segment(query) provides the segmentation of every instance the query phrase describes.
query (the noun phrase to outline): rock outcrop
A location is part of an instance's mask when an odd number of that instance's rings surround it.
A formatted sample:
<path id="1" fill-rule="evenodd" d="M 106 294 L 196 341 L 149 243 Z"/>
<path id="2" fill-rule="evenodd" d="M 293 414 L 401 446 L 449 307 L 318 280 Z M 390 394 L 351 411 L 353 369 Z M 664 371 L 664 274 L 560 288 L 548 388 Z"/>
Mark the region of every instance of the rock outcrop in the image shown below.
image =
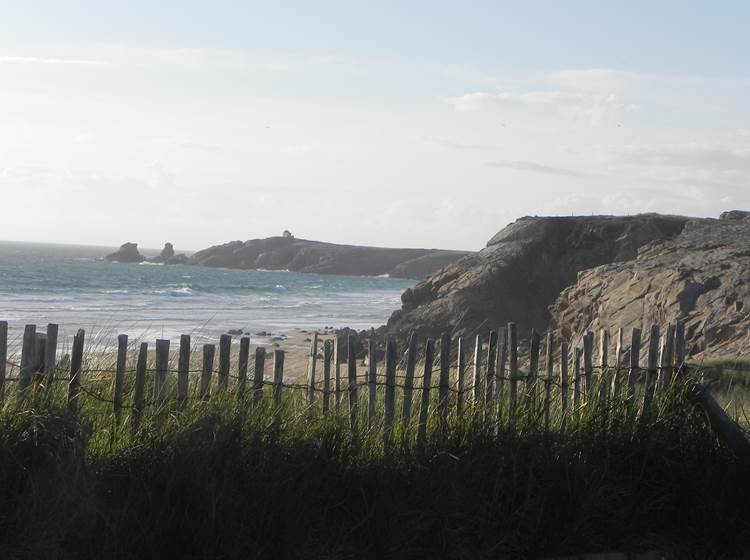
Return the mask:
<path id="1" fill-rule="evenodd" d="M 575 283 L 579 272 L 604 264 L 629 261 L 635 258 L 640 248 L 650 243 L 672 239 L 680 234 L 690 218 L 650 214 L 625 217 L 598 216 L 584 217 L 527 217 L 519 219 L 496 234 L 478 254 L 468 256 L 432 275 L 402 295 L 402 309 L 393 314 L 384 330 L 390 334 L 403 336 L 413 329 L 430 336 L 437 336 L 443 331 L 465 335 L 494 328 L 509 321 L 516 321 L 521 329 L 546 328 L 551 318 L 549 307 L 565 288 Z"/>
<path id="2" fill-rule="evenodd" d="M 172 243 L 167 242 L 161 252 L 158 256 L 148 260 L 149 262 L 157 264 L 166 264 L 170 265 L 179 264 L 187 264 L 189 260 L 187 256 L 183 254 L 175 254 L 174 248 Z"/>
<path id="3" fill-rule="evenodd" d="M 552 326 L 560 336 L 577 341 L 585 330 L 597 330 L 603 326 L 613 329 L 626 328 L 626 343 L 633 327 L 643 328 L 645 343 L 651 323 L 663 325 L 685 320 L 690 355 L 703 358 L 747 356 L 750 352 L 750 212 L 732 212 L 723 214 L 721 220 L 697 220 L 689 222 L 680 235 L 660 243 L 653 243 L 643 247 L 634 260 L 609 264 L 588 270 L 580 274 L 574 285 L 564 290 L 551 308 Z"/>
<path id="4" fill-rule="evenodd" d="M 200 266 L 246 269 L 284 270 L 309 273 L 376 276 L 387 275 L 392 277 L 420 279 L 470 254 L 466 252 L 429 249 L 396 249 L 333 244 L 294 238 L 290 235 L 245 241 L 236 241 L 202 250 L 190 257 L 189 264 Z"/>
<path id="5" fill-rule="evenodd" d="M 115 252 L 105 256 L 104 259 L 111 262 L 130 263 L 138 263 L 148 260 L 138 251 L 138 247 L 136 243 L 128 242 L 120 246 L 120 248 Z"/>

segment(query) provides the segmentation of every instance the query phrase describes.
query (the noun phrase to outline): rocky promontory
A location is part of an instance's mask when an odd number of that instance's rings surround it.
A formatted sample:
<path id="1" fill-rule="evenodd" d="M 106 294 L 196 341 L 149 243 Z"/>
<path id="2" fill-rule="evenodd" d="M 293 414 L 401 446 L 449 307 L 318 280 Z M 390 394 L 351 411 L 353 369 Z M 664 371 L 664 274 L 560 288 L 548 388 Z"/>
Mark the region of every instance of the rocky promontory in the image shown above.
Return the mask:
<path id="1" fill-rule="evenodd" d="M 200 266 L 246 269 L 285 270 L 308 273 L 371 276 L 387 275 L 391 277 L 421 279 L 473 253 L 432 249 L 399 249 L 335 244 L 294 238 L 290 233 L 282 236 L 232 242 L 211 247 L 196 253 L 190 257 L 189 264 Z"/>
<path id="2" fill-rule="evenodd" d="M 152 258 L 148 258 L 140 253 L 136 243 L 129 242 L 124 244 L 115 252 L 105 256 L 104 259 L 110 262 L 125 263 L 136 263 L 147 262 L 155 264 L 188 264 L 188 257 L 183 254 L 175 254 L 172 243 L 166 243 L 160 254 Z"/>

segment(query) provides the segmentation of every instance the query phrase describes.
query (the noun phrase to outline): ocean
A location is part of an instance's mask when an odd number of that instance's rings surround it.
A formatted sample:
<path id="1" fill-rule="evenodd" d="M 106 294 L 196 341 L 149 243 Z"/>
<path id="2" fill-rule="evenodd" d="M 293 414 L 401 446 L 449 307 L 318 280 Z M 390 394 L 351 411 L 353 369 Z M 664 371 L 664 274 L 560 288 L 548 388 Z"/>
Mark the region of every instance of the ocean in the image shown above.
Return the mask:
<path id="1" fill-rule="evenodd" d="M 363 329 L 381 325 L 400 304 L 400 295 L 413 281 L 376 277 L 358 277 L 305 274 L 283 271 L 250 271 L 184 266 L 108 263 L 100 259 L 115 248 L 7 242 L 0 242 L 0 320 L 8 320 L 11 345 L 19 342 L 25 323 L 36 323 L 41 329 L 49 322 L 60 324 L 61 341 L 72 336 L 79 327 L 87 330 L 87 338 L 110 339 L 121 333 L 146 339 L 161 338 L 177 339 L 183 333 L 199 338 L 212 338 L 231 329 L 240 329 L 253 336 L 261 332 L 277 333 L 299 328 L 349 327 Z"/>

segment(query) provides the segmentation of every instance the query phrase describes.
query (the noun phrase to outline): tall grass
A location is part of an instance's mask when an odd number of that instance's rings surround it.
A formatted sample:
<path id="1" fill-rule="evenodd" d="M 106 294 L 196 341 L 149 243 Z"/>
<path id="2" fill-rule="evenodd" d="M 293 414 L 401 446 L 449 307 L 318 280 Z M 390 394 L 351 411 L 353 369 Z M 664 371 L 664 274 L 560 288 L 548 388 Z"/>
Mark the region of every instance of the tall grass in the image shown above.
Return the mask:
<path id="1" fill-rule="evenodd" d="M 381 418 L 368 428 L 365 408 L 357 433 L 349 429 L 346 410 L 324 417 L 317 408 L 305 410 L 301 395 L 288 392 L 280 410 L 267 401 L 254 410 L 231 393 L 218 394 L 178 415 L 166 410 L 148 412 L 138 433 L 114 422 L 109 403 L 86 397 L 79 416 L 69 415 L 60 390 L 32 392 L 20 400 L 8 399 L 0 412 L 0 549 L 6 558 L 514 558 L 613 550 L 659 550 L 672 557 L 737 557 L 750 550 L 750 478 L 745 467 L 717 442 L 700 413 L 689 406 L 681 386 L 657 397 L 652 412 L 639 416 L 636 403 L 623 397 L 584 406 L 546 428 L 540 410 L 524 401 L 517 414 L 451 416 L 445 423 L 431 417 L 425 446 L 416 446 L 413 427 L 396 431 L 393 447 L 385 448 Z M 99 388 L 89 379 L 90 389 L 105 394 L 109 381 L 103 379 Z"/>

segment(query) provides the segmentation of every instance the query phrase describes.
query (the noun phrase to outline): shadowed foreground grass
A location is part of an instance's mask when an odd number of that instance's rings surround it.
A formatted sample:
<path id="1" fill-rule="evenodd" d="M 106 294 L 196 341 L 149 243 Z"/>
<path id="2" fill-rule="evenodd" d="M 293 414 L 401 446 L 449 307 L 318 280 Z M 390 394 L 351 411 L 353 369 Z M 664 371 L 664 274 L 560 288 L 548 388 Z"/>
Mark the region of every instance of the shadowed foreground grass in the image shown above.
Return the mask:
<path id="1" fill-rule="evenodd" d="M 78 423 L 62 409 L 29 403 L 8 405 L 0 412 L 0 549 L 4 558 L 490 558 L 544 556 L 611 550 L 662 550 L 669 557 L 737 557 L 750 550 L 750 473 L 716 442 L 700 414 L 692 411 L 677 390 L 657 400 L 658 410 L 646 421 L 632 421 L 634 410 L 627 402 L 613 402 L 607 411 L 587 409 L 545 434 L 539 415 L 523 411 L 514 422 L 489 423 L 454 419 L 442 427 L 433 420 L 424 450 L 403 441 L 397 431 L 395 447 L 385 452 L 380 427 L 352 436 L 344 417 L 313 418 L 285 410 L 278 417 L 266 408 L 248 413 L 232 399 L 216 399 L 131 437 L 126 427 L 112 432 L 85 415 Z"/>

